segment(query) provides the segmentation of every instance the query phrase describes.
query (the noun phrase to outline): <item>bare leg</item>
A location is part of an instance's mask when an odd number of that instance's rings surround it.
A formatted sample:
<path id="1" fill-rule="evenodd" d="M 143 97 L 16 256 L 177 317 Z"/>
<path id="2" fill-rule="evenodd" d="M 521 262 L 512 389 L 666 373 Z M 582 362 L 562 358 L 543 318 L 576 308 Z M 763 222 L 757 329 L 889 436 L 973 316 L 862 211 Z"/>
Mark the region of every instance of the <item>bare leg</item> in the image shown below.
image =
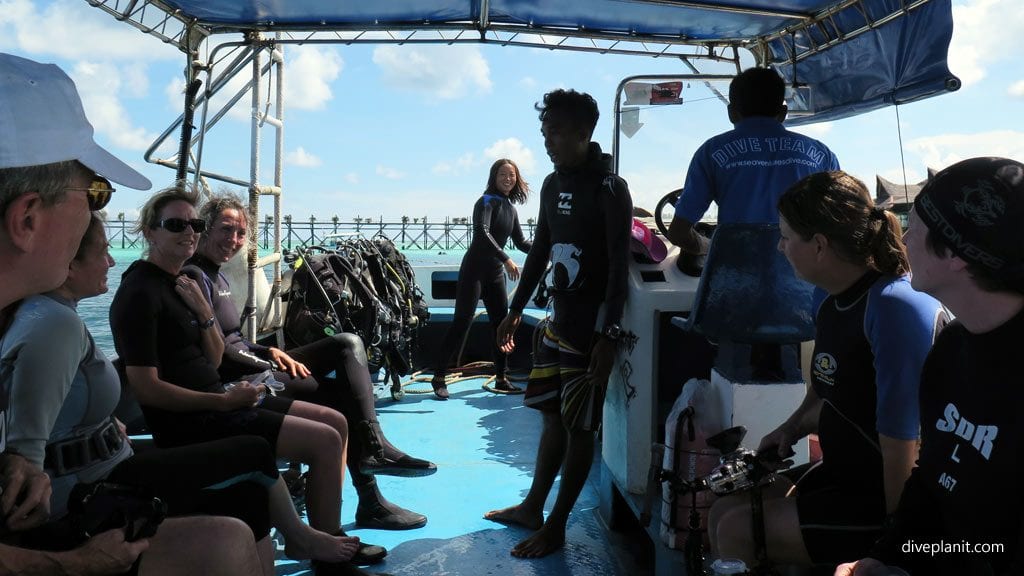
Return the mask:
<path id="1" fill-rule="evenodd" d="M 307 508 L 310 525 L 319 530 L 330 533 L 336 533 L 340 527 L 341 485 L 343 480 L 348 432 L 346 420 L 341 414 L 328 408 L 296 400 L 285 419 L 278 438 L 277 448 L 279 456 L 291 460 L 300 460 L 309 466 L 307 481 Z"/>
<path id="2" fill-rule="evenodd" d="M 750 511 L 750 500 L 748 494 L 734 494 L 720 498 L 713 503 L 708 514 L 708 532 L 711 548 L 712 557 L 718 558 L 723 557 L 720 553 L 718 546 L 718 532 L 721 519 L 730 513 L 735 509 L 740 508 Z M 792 481 L 780 476 L 770 485 L 762 489 L 763 499 L 766 500 L 785 497 L 793 487 Z"/>
<path id="3" fill-rule="evenodd" d="M 235 518 L 214 516 L 169 518 L 160 525 L 157 534 L 151 538 L 149 548 L 141 557 L 138 573 L 142 576 L 158 576 L 180 574 L 217 574 L 227 576 L 245 576 L 264 573 L 251 531 L 245 523 Z"/>
<path id="4" fill-rule="evenodd" d="M 543 412 L 543 427 L 538 449 L 534 477 L 528 494 L 520 504 L 503 509 L 491 511 L 485 514 L 484 518 L 500 522 L 520 525 L 535 530 L 540 529 L 544 522 L 543 515 L 544 505 L 552 487 L 566 454 L 568 434 L 562 423 L 560 413 L 556 412 Z"/>
<path id="5" fill-rule="evenodd" d="M 800 529 L 796 498 L 777 498 L 764 501 L 764 514 L 766 545 L 771 560 L 777 563 L 810 566 L 811 562 Z M 750 567 L 756 562 L 751 509 L 749 505 L 750 499 L 749 493 L 746 497 L 747 506 L 737 506 L 722 516 L 717 527 L 718 551 L 725 557 L 741 558 Z"/>
<path id="6" fill-rule="evenodd" d="M 306 524 L 298 517 L 283 479 L 279 478 L 269 492 L 270 521 L 280 530 L 285 539 L 287 556 L 294 559 L 314 559 L 330 562 L 344 562 L 352 558 L 358 548 L 359 538 L 343 536 L 334 536 L 324 531 L 318 530 Z"/>
<path id="7" fill-rule="evenodd" d="M 594 432 L 578 431 L 568 431 L 568 443 L 562 473 L 562 479 L 554 505 L 548 518 L 542 527 L 532 535 L 515 546 L 511 553 L 515 556 L 525 558 L 536 558 L 545 556 L 559 549 L 564 545 L 566 524 L 570 513 L 586 482 L 593 461 L 594 449 Z"/>
<path id="8" fill-rule="evenodd" d="M 275 576 L 276 571 L 274 562 L 275 558 L 275 549 L 272 538 L 268 535 L 256 543 L 256 547 L 262 571 L 262 576 Z"/>

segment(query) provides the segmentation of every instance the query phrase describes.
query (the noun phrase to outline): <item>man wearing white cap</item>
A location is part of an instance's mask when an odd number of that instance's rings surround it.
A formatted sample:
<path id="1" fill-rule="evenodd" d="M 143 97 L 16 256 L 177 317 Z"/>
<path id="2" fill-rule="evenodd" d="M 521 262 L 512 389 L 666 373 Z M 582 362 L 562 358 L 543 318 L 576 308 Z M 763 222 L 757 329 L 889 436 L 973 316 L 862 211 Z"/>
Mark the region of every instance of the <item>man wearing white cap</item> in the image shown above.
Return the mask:
<path id="1" fill-rule="evenodd" d="M 0 212 L 3 218 L 0 227 L 0 338 L 5 332 L 18 302 L 24 297 L 54 289 L 63 282 L 90 219 L 90 211 L 103 209 L 113 191 L 111 181 L 141 190 L 152 186 L 148 179 L 97 145 L 74 84 L 56 65 L 45 65 L 12 55 L 0 54 Z M 10 418 L 7 389 L 0 390 L 0 537 L 12 531 L 28 529 L 45 521 L 49 513 L 50 484 L 47 475 L 20 456 L 6 450 L 7 428 Z M 87 569 L 83 573 L 112 573 L 126 570 L 147 545 L 146 541 L 128 543 L 103 534 L 76 551 L 57 554 L 24 550 L 0 544 L 0 574 L 62 573 L 73 568 Z M 0 375 L 14 368 L 13 363 L 0 365 Z"/>

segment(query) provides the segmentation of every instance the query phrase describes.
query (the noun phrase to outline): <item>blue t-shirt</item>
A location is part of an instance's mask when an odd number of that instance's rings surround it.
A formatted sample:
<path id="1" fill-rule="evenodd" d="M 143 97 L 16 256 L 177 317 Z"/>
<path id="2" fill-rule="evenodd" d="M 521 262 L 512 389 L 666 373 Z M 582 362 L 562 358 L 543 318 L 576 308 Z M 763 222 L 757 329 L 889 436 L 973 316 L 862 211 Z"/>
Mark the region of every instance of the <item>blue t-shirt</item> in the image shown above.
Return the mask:
<path id="1" fill-rule="evenodd" d="M 676 205 L 675 215 L 694 223 L 700 220 L 713 200 L 718 204 L 718 223 L 778 223 L 777 200 L 787 188 L 805 176 L 818 172 L 839 169 L 839 163 L 835 155 L 823 144 L 817 140 L 785 129 L 776 119 L 767 117 L 751 117 L 736 123 L 734 129 L 711 138 L 698 149 L 690 163 L 683 191 Z"/>

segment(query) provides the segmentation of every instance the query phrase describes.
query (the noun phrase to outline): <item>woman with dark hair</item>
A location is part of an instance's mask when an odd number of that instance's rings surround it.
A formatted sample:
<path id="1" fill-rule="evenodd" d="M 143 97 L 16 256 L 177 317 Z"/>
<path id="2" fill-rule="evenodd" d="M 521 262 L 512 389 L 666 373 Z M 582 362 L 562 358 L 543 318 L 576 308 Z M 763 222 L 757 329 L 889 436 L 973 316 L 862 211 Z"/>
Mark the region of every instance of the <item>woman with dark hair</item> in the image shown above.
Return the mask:
<path id="1" fill-rule="evenodd" d="M 874 205 L 865 184 L 840 170 L 811 174 L 790 187 L 778 201 L 781 237 L 779 247 L 800 277 L 815 285 L 816 331 L 810 385 L 802 403 L 785 422 L 761 440 L 759 451 L 789 457 L 797 440 L 817 432 L 823 455 L 822 461 L 790 469 L 763 494 L 767 559 L 779 564 L 834 564 L 862 557 L 880 534 L 885 516 L 895 509 L 916 457 L 920 426 L 917 401 L 921 365 L 947 315 L 937 300 L 911 289 L 908 262 L 899 220 L 894 214 Z M 749 497 L 731 496 L 715 502 L 709 516 L 709 530 L 713 551 L 723 557 L 738 557 L 749 563 L 756 561 Z"/>
<path id="2" fill-rule="evenodd" d="M 154 194 L 141 209 L 138 227 L 148 244 L 142 258 L 129 265 L 111 305 L 110 320 L 115 347 L 124 365 L 128 385 L 141 406 L 156 443 L 162 447 L 179 446 L 242 435 L 261 436 L 273 447 L 277 457 L 307 463 L 307 513 L 310 525 L 318 531 L 345 536 L 340 526 L 341 489 L 347 457 L 348 423 L 341 413 L 326 407 L 274 396 L 244 380 L 226 387 L 218 372 L 225 346 L 215 315 L 200 286 L 181 271 L 185 263 L 194 253 L 206 224 L 196 212 L 198 194 L 188 186 L 178 185 Z M 387 552 L 381 547 L 361 543 L 351 562 L 362 565 L 381 561 Z"/>
<path id="3" fill-rule="evenodd" d="M 519 267 L 503 250 L 510 236 L 519 251 L 529 252 L 532 243 L 524 238 L 514 204 L 523 204 L 527 201 L 529 186 L 521 176 L 517 165 L 510 159 L 500 159 L 492 164 L 486 189 L 473 208 L 473 240 L 462 261 L 456 291 L 456 302 L 453 321 L 447 332 L 435 360 L 435 370 L 431 384 L 437 397 L 445 401 L 449 396 L 445 380 L 447 368 L 461 346 L 469 329 L 478 301 L 483 299 L 492 329 L 496 330 L 509 311 L 505 274 L 514 281 L 519 279 Z M 495 371 L 495 389 L 508 394 L 521 391 L 509 382 L 507 375 L 507 355 L 492 342 Z"/>

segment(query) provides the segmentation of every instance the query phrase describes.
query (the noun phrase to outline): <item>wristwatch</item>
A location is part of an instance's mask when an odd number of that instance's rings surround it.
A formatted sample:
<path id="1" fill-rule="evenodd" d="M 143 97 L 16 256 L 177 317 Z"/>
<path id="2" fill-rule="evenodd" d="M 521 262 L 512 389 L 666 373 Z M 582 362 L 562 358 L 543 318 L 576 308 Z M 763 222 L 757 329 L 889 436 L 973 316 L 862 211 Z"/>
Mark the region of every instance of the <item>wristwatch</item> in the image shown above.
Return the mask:
<path id="1" fill-rule="evenodd" d="M 622 336 L 623 331 L 621 327 L 617 324 L 609 324 L 603 329 L 602 334 L 605 338 L 608 338 L 609 340 L 616 341 Z"/>
<path id="2" fill-rule="evenodd" d="M 197 324 L 201 330 L 205 330 L 210 328 L 214 325 L 215 321 L 215 316 L 211 316 L 209 319 L 204 322 Z"/>

